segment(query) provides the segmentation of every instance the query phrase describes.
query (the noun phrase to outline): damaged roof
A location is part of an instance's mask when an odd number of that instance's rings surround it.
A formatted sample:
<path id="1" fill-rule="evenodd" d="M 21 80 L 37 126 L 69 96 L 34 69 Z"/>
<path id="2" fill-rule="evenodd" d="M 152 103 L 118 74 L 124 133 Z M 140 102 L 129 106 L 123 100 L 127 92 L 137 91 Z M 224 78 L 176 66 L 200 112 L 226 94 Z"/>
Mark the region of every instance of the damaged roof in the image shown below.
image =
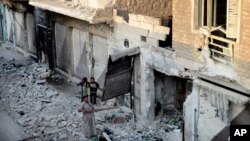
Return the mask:
<path id="1" fill-rule="evenodd" d="M 97 9 L 87 6 L 77 6 L 77 7 L 70 3 L 65 3 L 61 1 L 51 0 L 44 0 L 40 1 L 36 0 L 30 0 L 29 3 L 30 5 L 43 9 L 57 13 L 58 13 L 71 17 L 82 20 L 87 21 L 92 24 L 103 23 L 108 23 L 112 21 L 113 20 L 113 16 L 112 8 L 101 9 Z"/>

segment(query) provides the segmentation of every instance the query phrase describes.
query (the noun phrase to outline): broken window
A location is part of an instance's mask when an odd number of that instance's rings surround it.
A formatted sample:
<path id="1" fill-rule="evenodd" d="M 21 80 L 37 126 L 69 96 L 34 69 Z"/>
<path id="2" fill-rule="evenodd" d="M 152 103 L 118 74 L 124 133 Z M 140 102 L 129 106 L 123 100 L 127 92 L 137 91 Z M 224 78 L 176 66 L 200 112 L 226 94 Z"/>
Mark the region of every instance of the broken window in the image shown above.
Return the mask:
<path id="1" fill-rule="evenodd" d="M 197 4 L 196 11 L 197 9 L 196 15 L 197 19 L 196 24 L 196 29 L 201 28 L 209 28 L 213 30 L 219 30 L 224 33 L 225 33 L 227 38 L 237 38 L 239 34 L 239 23 L 240 19 L 239 12 L 240 8 L 241 0 L 196 0 L 196 6 Z"/>
<path id="2" fill-rule="evenodd" d="M 233 52 L 234 46 L 238 38 L 239 34 L 239 23 L 240 19 L 239 12 L 240 8 L 241 0 L 196 0 L 195 2 L 196 6 L 195 8 L 197 12 L 195 16 L 197 20 L 196 23 L 196 29 L 202 28 L 206 28 L 210 29 L 211 33 L 209 46 L 211 53 L 211 58 L 212 58 L 220 62 L 231 64 L 233 60 Z"/>

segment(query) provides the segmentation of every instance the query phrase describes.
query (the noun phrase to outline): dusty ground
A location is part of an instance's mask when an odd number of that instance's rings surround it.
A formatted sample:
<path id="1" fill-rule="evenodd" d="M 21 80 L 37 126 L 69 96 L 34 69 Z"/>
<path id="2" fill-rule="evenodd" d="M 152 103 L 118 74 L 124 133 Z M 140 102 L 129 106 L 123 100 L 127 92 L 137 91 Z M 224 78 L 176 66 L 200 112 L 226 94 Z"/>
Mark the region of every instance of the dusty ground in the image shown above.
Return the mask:
<path id="1" fill-rule="evenodd" d="M 9 44 L 4 44 L 0 49 L 0 110 L 4 112 L 10 120 L 10 129 L 17 127 L 21 129 L 20 134 L 25 134 L 26 141 L 40 141 L 45 140 L 52 141 L 63 140 L 72 141 L 85 140 L 82 134 L 82 114 L 77 112 L 77 109 L 80 103 L 79 93 L 80 89 L 76 84 L 64 79 L 59 75 L 49 70 L 46 65 L 38 64 L 31 59 L 27 59 L 17 52 L 11 49 Z M 99 135 L 103 132 L 107 133 L 112 141 L 128 141 L 157 140 L 176 141 L 181 140 L 181 135 L 179 127 L 175 123 L 171 123 L 169 119 L 164 118 L 156 121 L 150 126 L 134 130 L 135 126 L 130 109 L 123 106 L 118 108 L 95 113 L 97 128 Z M 107 102 L 96 105 L 96 109 L 115 105 L 113 104 L 117 101 L 114 99 Z M 4 135 L 0 133 L 0 141 Z M 0 123 L 3 128 L 3 125 L 2 120 Z"/>

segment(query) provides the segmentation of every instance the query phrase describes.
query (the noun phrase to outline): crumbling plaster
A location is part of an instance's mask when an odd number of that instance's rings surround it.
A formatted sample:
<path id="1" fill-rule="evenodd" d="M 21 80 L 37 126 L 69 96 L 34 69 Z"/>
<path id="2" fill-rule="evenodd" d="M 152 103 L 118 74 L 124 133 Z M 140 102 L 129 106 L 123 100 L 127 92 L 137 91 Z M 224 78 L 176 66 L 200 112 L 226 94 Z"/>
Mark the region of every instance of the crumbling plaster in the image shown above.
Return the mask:
<path id="1" fill-rule="evenodd" d="M 193 90 L 191 94 L 187 98 L 184 104 L 184 110 L 185 132 L 185 140 L 194 140 L 205 141 L 210 140 L 221 131 L 224 127 L 228 126 L 233 119 L 244 109 L 246 104 L 249 102 L 249 98 L 222 88 L 214 85 L 209 84 L 197 79 L 194 80 Z"/>
<path id="2" fill-rule="evenodd" d="M 144 45 L 144 46 L 140 48 L 141 53 L 140 54 L 140 62 L 141 66 L 140 73 L 141 71 L 140 78 L 141 76 L 140 87 L 140 93 L 141 101 L 141 114 L 139 118 L 139 119 L 143 119 L 141 124 L 147 124 L 153 121 L 155 116 L 154 108 L 155 104 L 155 86 L 154 81 L 155 77 L 154 74 L 154 70 L 156 70 L 167 75 L 182 77 L 189 76 L 185 73 L 184 69 L 176 65 L 176 64 L 172 58 L 173 52 L 162 48 L 159 48 L 153 47 L 149 45 Z"/>

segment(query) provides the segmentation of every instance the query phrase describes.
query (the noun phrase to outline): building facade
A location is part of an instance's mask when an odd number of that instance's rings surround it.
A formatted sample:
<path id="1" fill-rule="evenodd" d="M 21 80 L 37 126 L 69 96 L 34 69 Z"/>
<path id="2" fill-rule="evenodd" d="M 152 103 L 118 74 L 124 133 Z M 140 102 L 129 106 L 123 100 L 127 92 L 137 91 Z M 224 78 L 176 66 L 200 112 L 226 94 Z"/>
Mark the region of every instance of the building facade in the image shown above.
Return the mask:
<path id="1" fill-rule="evenodd" d="M 220 136 L 221 133 L 228 135 L 228 126 L 234 122 L 238 123 L 237 118 L 248 109 L 250 85 L 250 57 L 248 53 L 248 18 L 249 12 L 247 7 L 250 3 L 243 0 L 173 0 L 56 0 L 30 0 L 25 10 L 21 12 L 16 10 L 8 11 L 8 3 L 2 1 L 1 13 L 5 12 L 5 16 L 2 20 L 1 30 L 6 30 L 3 39 L 14 43 L 26 53 L 33 54 L 40 63 L 46 63 L 50 68 L 58 71 L 74 81 L 78 81 L 83 77 L 95 77 L 102 87 L 111 87 L 116 85 L 107 86 L 107 75 L 113 76 L 109 72 L 110 59 L 132 56 L 133 63 L 131 71 L 131 79 L 125 79 L 131 82 L 131 96 L 132 106 L 139 126 L 148 126 L 158 115 L 163 116 L 165 110 L 172 106 L 183 112 L 185 141 L 195 140 L 204 141 L 225 139 L 229 136 Z M 162 108 L 160 114 L 156 114 L 155 103 L 160 103 Z M 127 65 L 123 59 L 114 66 L 122 68 Z M 245 120 L 241 123 L 247 124 L 250 120 Z M 16 36 L 11 36 L 13 31 Z"/>

